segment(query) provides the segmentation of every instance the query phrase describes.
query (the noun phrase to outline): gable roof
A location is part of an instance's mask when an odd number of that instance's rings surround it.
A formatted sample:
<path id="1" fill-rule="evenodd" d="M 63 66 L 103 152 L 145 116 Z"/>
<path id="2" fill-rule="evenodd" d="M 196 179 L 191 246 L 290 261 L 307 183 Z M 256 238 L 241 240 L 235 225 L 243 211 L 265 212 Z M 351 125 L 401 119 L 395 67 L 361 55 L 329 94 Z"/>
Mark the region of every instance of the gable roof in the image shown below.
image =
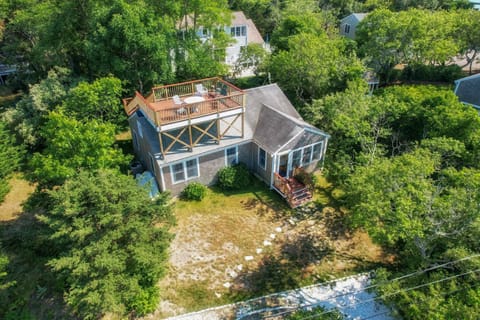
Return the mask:
<path id="1" fill-rule="evenodd" d="M 254 134 L 253 140 L 259 145 L 267 151 L 272 154 L 279 152 L 298 148 L 299 146 L 303 146 L 319 142 L 330 136 L 307 123 L 301 119 L 293 117 L 273 107 L 263 104 L 261 108 L 257 125 Z"/>
<path id="2" fill-rule="evenodd" d="M 347 16 L 342 19 L 341 18 L 341 22 L 348 19 L 349 20 L 360 22 L 367 16 L 367 13 L 353 13 Z"/>
<path id="3" fill-rule="evenodd" d="M 456 85 L 454 93 L 456 94 L 461 102 L 471 105 L 477 108 L 480 108 L 480 73 L 475 75 L 470 76 L 456 80 L 455 81 L 455 85 Z"/>
<path id="4" fill-rule="evenodd" d="M 231 22 L 231 26 L 240 26 L 245 25 L 247 28 L 247 35 L 248 43 L 251 43 L 264 44 L 264 40 L 253 21 L 251 19 L 247 19 L 243 12 L 241 11 L 236 11 L 231 14 L 233 14 L 233 18 Z"/>

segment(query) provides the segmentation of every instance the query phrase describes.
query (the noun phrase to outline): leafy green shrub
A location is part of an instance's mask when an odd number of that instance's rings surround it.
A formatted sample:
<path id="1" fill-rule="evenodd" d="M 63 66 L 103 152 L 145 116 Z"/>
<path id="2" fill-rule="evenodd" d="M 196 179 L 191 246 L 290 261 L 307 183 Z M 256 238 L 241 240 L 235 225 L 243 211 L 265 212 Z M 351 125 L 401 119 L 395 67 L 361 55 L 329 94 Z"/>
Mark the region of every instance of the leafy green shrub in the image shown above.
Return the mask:
<path id="1" fill-rule="evenodd" d="M 303 184 L 308 188 L 312 190 L 313 190 L 317 181 L 316 177 L 312 174 L 310 174 L 304 171 L 300 171 L 295 175 L 295 179 L 297 180 Z"/>
<path id="2" fill-rule="evenodd" d="M 203 185 L 197 182 L 193 182 L 193 183 L 188 184 L 186 188 L 183 190 L 182 195 L 184 199 L 191 200 L 201 201 L 206 195 L 207 190 L 206 186 Z"/>
<path id="3" fill-rule="evenodd" d="M 401 78 L 405 80 L 429 81 L 440 82 L 452 82 L 456 79 L 463 77 L 462 71 L 460 67 L 456 65 L 441 66 L 429 65 L 423 65 L 410 65 L 406 67 L 402 72 Z"/>
<path id="4" fill-rule="evenodd" d="M 238 164 L 233 166 L 229 166 L 221 169 L 218 173 L 218 186 L 224 190 L 242 189 L 245 188 L 250 184 L 251 180 L 251 175 L 246 165 L 242 164 Z"/>

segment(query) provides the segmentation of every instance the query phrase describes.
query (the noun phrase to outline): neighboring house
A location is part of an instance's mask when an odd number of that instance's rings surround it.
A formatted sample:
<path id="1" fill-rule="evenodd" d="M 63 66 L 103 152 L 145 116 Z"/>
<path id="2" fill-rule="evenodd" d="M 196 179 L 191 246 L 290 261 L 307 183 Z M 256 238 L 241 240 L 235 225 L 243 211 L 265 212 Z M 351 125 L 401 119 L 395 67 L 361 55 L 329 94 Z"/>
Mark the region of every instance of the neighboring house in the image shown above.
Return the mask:
<path id="1" fill-rule="evenodd" d="M 475 75 L 470 76 L 456 80 L 455 81 L 455 87 L 454 92 L 462 103 L 473 106 L 478 110 L 480 110 L 480 73 Z"/>
<path id="2" fill-rule="evenodd" d="M 10 66 L 2 64 L 0 64 L 0 84 L 4 84 L 7 78 L 7 77 L 16 72 L 16 67 L 14 66 Z"/>
<path id="3" fill-rule="evenodd" d="M 347 37 L 351 39 L 355 39 L 355 35 L 358 24 L 365 18 L 367 14 L 365 13 L 354 13 L 340 20 L 340 34 Z"/>
<path id="4" fill-rule="evenodd" d="M 124 100 L 124 106 L 129 118 L 135 153 L 146 169 L 153 173 L 162 192 L 168 190 L 174 195 L 180 194 L 187 184 L 194 181 L 210 186 L 216 182 L 219 169 L 232 164 L 243 163 L 259 178 L 286 198 L 291 206 L 295 207 L 311 199 L 311 192 L 294 178 L 301 171 L 313 172 L 323 162 L 329 135 L 303 121 L 298 113 L 277 85 L 272 84 L 243 91 L 218 77 L 152 88 L 151 94 L 146 97 L 137 92 L 133 98 Z"/>
<path id="5" fill-rule="evenodd" d="M 268 50 L 268 46 L 265 42 L 252 20 L 247 18 L 242 11 L 237 11 L 232 13 L 232 20 L 229 26 L 223 26 L 224 31 L 232 37 L 235 41 L 230 45 L 226 49 L 225 63 L 231 67 L 233 67 L 238 60 L 241 50 L 249 44 L 257 44 L 262 45 L 263 48 Z M 202 42 L 212 38 L 213 35 L 212 30 L 199 26 L 196 33 Z M 193 23 L 190 18 L 186 18 L 190 20 L 186 23 L 191 26 Z"/>

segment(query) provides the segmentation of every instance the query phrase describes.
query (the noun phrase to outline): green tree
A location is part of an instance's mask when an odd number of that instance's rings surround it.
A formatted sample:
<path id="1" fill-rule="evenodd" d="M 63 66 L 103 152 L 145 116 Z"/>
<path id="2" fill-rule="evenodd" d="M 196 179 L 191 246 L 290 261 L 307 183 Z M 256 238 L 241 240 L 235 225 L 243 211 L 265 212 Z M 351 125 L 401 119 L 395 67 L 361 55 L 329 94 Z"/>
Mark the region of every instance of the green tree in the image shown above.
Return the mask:
<path id="1" fill-rule="evenodd" d="M 124 316 L 128 314 L 141 315 L 154 310 L 159 300 L 158 280 L 164 274 L 168 245 L 171 238 L 168 229 L 173 221 L 170 208 L 167 204 L 168 198 L 164 193 L 154 201 L 149 199 L 147 191 L 138 186 L 134 179 L 112 170 L 102 170 L 94 172 L 81 172 L 67 181 L 62 187 L 50 192 L 53 202 L 52 209 L 38 218 L 51 230 L 50 241 L 62 251 L 58 257 L 49 260 L 48 265 L 58 276 L 63 286 L 65 300 L 75 313 L 83 319 L 95 319 L 108 313 Z"/>
<path id="2" fill-rule="evenodd" d="M 112 77 L 104 77 L 96 80 L 90 84 L 86 82 L 81 82 L 75 87 L 70 90 L 65 98 L 63 105 L 66 114 L 73 116 L 78 120 L 93 120 L 95 119 L 114 124 L 118 128 L 123 128 L 127 122 L 120 102 L 123 94 L 122 85 L 119 79 Z"/>
<path id="3" fill-rule="evenodd" d="M 252 43 L 247 45 L 247 46 L 242 48 L 238 59 L 235 64 L 233 72 L 235 75 L 239 75 L 244 71 L 250 69 L 253 73 L 257 74 L 257 70 L 262 68 L 263 64 L 266 60 L 268 54 L 266 50 L 259 44 Z"/>
<path id="4" fill-rule="evenodd" d="M 16 146 L 13 137 L 7 129 L 5 124 L 0 121 L 0 159 L 2 159 L 0 162 L 0 203 L 2 203 L 6 194 L 7 194 L 10 189 L 8 181 L 9 174 L 19 168 L 20 164 L 23 157 L 23 148 Z"/>
<path id="5" fill-rule="evenodd" d="M 379 9 L 370 13 L 360 24 L 357 30 L 356 39 L 359 44 L 360 53 L 368 60 L 369 66 L 379 73 L 383 81 L 390 81 L 394 67 L 400 63 L 415 65 L 442 65 L 446 63 L 460 51 L 457 39 L 455 25 L 456 15 L 447 11 L 430 12 L 426 10 L 412 9 L 407 11 L 393 12 L 386 9 Z M 435 28 L 435 32 L 430 31 Z"/>
<path id="6" fill-rule="evenodd" d="M 326 160 L 326 167 L 329 178 L 341 185 L 354 169 L 356 165 L 370 163 L 377 157 L 388 154 L 392 134 L 392 126 L 403 108 L 388 96 L 373 96 L 367 95 L 367 85 L 362 79 L 354 82 L 349 82 L 348 87 L 344 92 L 333 93 L 321 99 L 315 100 L 309 105 L 302 109 L 305 118 L 313 124 L 329 133 L 332 137 L 329 147 L 329 155 Z"/>
<path id="7" fill-rule="evenodd" d="M 16 133 L 18 142 L 24 145 L 31 151 L 35 151 L 42 148 L 43 142 L 39 132 L 44 124 L 46 116 L 65 100 L 67 96 L 68 90 L 78 81 L 71 74 L 70 70 L 63 68 L 52 68 L 49 72 L 47 77 L 29 88 L 29 92 L 12 108 L 6 111 L 2 116 L 12 131 Z"/>
<path id="8" fill-rule="evenodd" d="M 129 157 L 124 155 L 120 150 L 114 147 L 115 137 L 114 138 L 115 129 L 112 124 L 102 123 L 96 120 L 80 121 L 76 120 L 58 112 L 53 112 L 48 115 L 48 120 L 41 133 L 46 142 L 46 148 L 40 153 L 35 153 L 32 158 L 30 164 L 32 171 L 31 175 L 34 180 L 39 182 L 43 186 L 50 186 L 62 184 L 67 179 L 74 176 L 76 172 L 81 169 L 93 170 L 103 168 L 118 168 L 123 167 L 128 163 Z"/>
<path id="9" fill-rule="evenodd" d="M 175 17 L 159 16 L 157 10 L 147 6 L 143 1 L 136 1 L 132 2 L 121 0 L 114 0 L 110 6 L 103 7 L 96 19 L 96 24 L 88 42 L 88 60 L 90 72 L 97 77 L 105 76 L 111 74 L 120 79 L 127 81 L 127 87 L 133 87 L 142 92 L 156 84 L 173 80 L 172 65 L 170 50 L 174 45 L 173 39 L 175 35 L 174 22 Z"/>
<path id="10" fill-rule="evenodd" d="M 480 184 L 480 171 L 476 169 L 464 169 L 458 170 L 451 168 L 440 170 L 441 155 L 422 149 L 391 158 L 378 159 L 370 166 L 358 166 L 346 185 L 347 200 L 352 210 L 352 221 L 354 225 L 364 227 L 374 239 L 384 246 L 395 248 L 400 255 L 414 261 L 430 262 L 447 249 L 466 245 L 474 249 L 479 243 L 475 238 L 480 233 L 479 224 L 478 203 L 480 196 L 475 190 Z"/>
<path id="11" fill-rule="evenodd" d="M 361 77 L 363 71 L 363 67 L 360 61 L 355 57 L 354 53 L 348 53 L 345 39 L 337 37 L 330 39 L 324 32 L 317 35 L 306 33 L 302 33 L 297 35 L 290 37 L 288 41 L 288 51 L 281 50 L 272 55 L 267 67 L 271 74 L 273 80 L 278 82 L 281 87 L 296 101 L 304 102 L 308 102 L 312 99 L 319 98 L 328 93 L 345 88 L 348 80 L 352 80 Z"/>
<path id="12" fill-rule="evenodd" d="M 456 36 L 455 38 L 459 43 L 460 51 L 461 55 L 465 58 L 466 64 L 469 68 L 469 73 L 472 74 L 472 66 L 476 59 L 478 59 L 478 55 L 480 51 L 480 36 L 478 32 L 477 32 L 480 28 L 480 12 L 476 10 L 462 10 L 457 13 L 455 17 L 455 22 L 456 28 L 455 32 Z"/>

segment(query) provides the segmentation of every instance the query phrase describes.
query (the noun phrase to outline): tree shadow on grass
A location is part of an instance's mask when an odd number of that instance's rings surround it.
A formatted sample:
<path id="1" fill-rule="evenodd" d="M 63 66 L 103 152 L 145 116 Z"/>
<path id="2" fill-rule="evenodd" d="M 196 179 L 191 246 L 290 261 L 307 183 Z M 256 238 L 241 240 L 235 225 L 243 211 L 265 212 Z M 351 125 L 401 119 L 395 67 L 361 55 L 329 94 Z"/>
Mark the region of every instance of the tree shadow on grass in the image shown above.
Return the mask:
<path id="1" fill-rule="evenodd" d="M 312 275 L 309 266 L 316 264 L 334 251 L 328 244 L 309 234 L 299 234 L 298 236 L 283 244 L 278 254 L 268 253 L 263 257 L 256 267 L 250 268 L 246 270 L 236 278 L 231 293 L 233 300 L 237 301 L 297 288 L 305 284 Z"/>
<path id="2" fill-rule="evenodd" d="M 0 291 L 0 299 L 2 303 L 0 310 L 0 318 L 23 319 L 37 318 L 42 319 L 76 319 L 69 314 L 62 300 L 62 295 L 59 289 L 62 285 L 46 265 L 49 258 L 55 254 L 55 250 L 47 240 L 48 234 L 35 216 L 40 211 L 34 209 L 36 201 L 41 201 L 46 194 L 36 191 L 24 205 L 25 210 L 14 220 L 0 221 L 0 240 L 3 252 L 8 257 L 7 274 L 1 283 L 10 283 L 8 287 Z"/>

